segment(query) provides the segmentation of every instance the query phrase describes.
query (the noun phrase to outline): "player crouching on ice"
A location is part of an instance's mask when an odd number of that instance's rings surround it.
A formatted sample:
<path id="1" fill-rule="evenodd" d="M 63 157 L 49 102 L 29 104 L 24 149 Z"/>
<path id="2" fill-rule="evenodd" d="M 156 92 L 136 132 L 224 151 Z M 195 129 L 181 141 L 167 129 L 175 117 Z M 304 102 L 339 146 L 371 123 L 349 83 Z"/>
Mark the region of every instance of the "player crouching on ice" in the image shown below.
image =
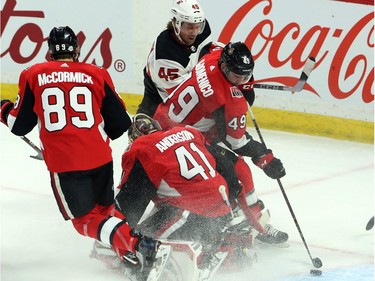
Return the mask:
<path id="1" fill-rule="evenodd" d="M 273 179 L 279 179 L 285 176 L 286 172 L 281 160 L 275 157 L 272 151 L 252 137 L 247 130 L 247 115 L 249 104 L 240 88 L 250 82 L 253 77 L 255 63 L 251 53 L 244 42 L 231 42 L 224 46 L 211 45 L 208 53 L 203 56 L 192 70 L 190 75 L 159 105 L 153 117 L 165 129 L 180 125 L 184 126 L 189 125 L 201 131 L 209 143 L 221 151 L 234 165 L 236 173 L 243 186 L 243 196 L 239 197 L 243 209 L 249 209 L 260 216 L 264 208 L 264 204 L 257 196 L 251 170 L 244 157 L 249 157 L 256 166 L 263 170 L 266 175 Z M 266 224 L 264 233 L 257 235 L 255 242 L 261 245 L 282 247 L 287 246 L 288 234 L 275 228 L 270 224 Z"/>
<path id="2" fill-rule="evenodd" d="M 240 259 L 248 264 L 254 261 L 256 255 L 252 245 L 252 232 L 246 219 L 237 220 L 241 223 L 233 225 L 233 216 L 232 207 L 237 205 L 236 199 L 242 189 L 235 172 L 233 163 L 229 161 L 214 147 L 209 145 L 202 134 L 197 130 L 191 127 L 176 127 L 166 131 L 161 130 L 159 123 L 145 114 L 137 114 L 129 131 L 129 145 L 122 157 L 123 174 L 119 192 L 115 200 L 116 208 L 125 215 L 130 226 L 153 238 L 169 241 L 181 240 L 199 242 L 203 247 L 203 254 L 200 258 L 199 269 L 210 268 L 208 274 L 213 274 L 224 260 L 226 255 L 220 255 L 221 262 L 215 264 L 216 268 L 211 264 L 219 258 L 218 253 L 229 253 L 227 260 L 238 263 Z M 257 231 L 264 233 L 264 230 L 252 212 L 247 211 L 246 216 Z M 155 205 L 150 213 L 145 213 L 150 201 Z"/>

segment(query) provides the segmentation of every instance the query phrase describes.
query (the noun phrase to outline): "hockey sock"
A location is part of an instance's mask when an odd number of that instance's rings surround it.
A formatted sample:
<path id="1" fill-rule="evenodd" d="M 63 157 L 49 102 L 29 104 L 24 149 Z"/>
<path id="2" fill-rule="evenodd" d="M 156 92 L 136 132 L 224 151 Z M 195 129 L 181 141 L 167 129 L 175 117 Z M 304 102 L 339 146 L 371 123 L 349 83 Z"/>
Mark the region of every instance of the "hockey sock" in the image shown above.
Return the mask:
<path id="1" fill-rule="evenodd" d="M 235 164 L 235 170 L 237 174 L 238 178 L 241 182 L 243 186 L 245 194 L 252 193 L 254 190 L 254 185 L 252 175 L 250 168 L 242 156 L 239 156 Z"/>
<path id="2" fill-rule="evenodd" d="M 90 237 L 112 246 L 117 253 L 121 256 L 125 254 L 128 251 L 135 252 L 134 246 L 138 239 L 130 234 L 131 227 L 126 222 L 121 214 L 119 214 L 110 207 L 97 206 L 88 213 L 77 218 L 72 219 L 73 226 L 81 235 Z M 120 217 L 115 217 L 114 215 L 118 215 Z"/>

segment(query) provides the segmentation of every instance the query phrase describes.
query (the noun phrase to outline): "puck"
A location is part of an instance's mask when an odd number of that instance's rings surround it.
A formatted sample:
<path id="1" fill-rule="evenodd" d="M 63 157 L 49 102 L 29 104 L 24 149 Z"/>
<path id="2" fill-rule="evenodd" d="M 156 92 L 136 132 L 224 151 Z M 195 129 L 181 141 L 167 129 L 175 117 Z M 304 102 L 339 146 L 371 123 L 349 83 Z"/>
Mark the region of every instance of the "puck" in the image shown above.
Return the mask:
<path id="1" fill-rule="evenodd" d="M 317 276 L 321 276 L 322 275 L 322 271 L 320 270 L 315 269 L 311 269 L 310 271 L 310 275 Z"/>

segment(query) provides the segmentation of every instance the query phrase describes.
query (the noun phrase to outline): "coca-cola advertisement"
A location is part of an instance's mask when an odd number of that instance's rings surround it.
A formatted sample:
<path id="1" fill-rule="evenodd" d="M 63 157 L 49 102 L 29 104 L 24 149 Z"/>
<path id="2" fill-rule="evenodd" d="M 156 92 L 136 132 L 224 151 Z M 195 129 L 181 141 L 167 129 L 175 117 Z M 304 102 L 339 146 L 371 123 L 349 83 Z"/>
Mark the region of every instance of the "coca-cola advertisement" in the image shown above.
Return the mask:
<path id="1" fill-rule="evenodd" d="M 286 1 L 268 0 L 254 0 L 250 1 L 235 1 L 237 5 L 228 5 L 226 1 L 204 1 L 207 17 L 213 27 L 214 37 L 223 42 L 242 40 L 250 47 L 255 60 L 255 66 L 254 75 L 256 79 L 264 79 L 270 83 L 278 82 L 284 84 L 293 83 L 293 78 L 298 78 L 306 61 L 311 56 L 316 58 L 316 64 L 303 91 L 299 93 L 272 92 L 268 90 L 257 90 L 257 105 L 276 108 L 364 120 L 373 121 L 374 91 L 374 20 L 373 5 L 369 5 L 369 1 L 350 1 L 354 3 L 324 0 L 309 1 L 305 0 L 290 0 Z M 213 11 L 214 7 L 220 7 L 218 11 Z"/>
<path id="2" fill-rule="evenodd" d="M 248 1 L 200 0 L 212 30 L 212 40 L 225 42 L 234 41 L 243 41 L 249 46 L 255 60 L 254 78 L 263 83 L 291 86 L 296 83 L 308 58 L 314 56 L 316 63 L 303 90 L 299 92 L 276 91 L 261 89 L 256 90 L 257 97 L 255 106 L 340 117 L 373 122 L 374 108 L 374 23 L 373 2 L 367 0 L 345 1 L 323 0 L 252 0 Z M 1 5 L 1 83 L 17 84 L 19 72 L 35 63 L 48 60 L 47 39 L 50 30 L 55 26 L 68 25 L 77 33 L 81 47 L 80 61 L 92 63 L 102 66 L 109 70 L 120 93 L 143 94 L 143 82 L 142 71 L 152 42 L 165 27 L 170 17 L 171 0 L 159 1 L 97 1 L 94 6 L 93 1 L 26 1 L 4 0 Z"/>
<path id="3" fill-rule="evenodd" d="M 108 3 L 103 1 L 95 2 L 94 6 L 92 1 L 84 0 L 79 2 L 70 0 L 62 2 L 58 1 L 23 1 L 8 0 L 2 1 L 1 12 L 1 77 L 2 83 L 17 83 L 19 74 L 23 69 L 32 65 L 49 59 L 47 40 L 50 30 L 56 26 L 70 26 L 77 35 L 81 49 L 80 61 L 91 63 L 102 66 L 109 70 L 120 92 L 131 91 L 135 94 L 139 87 L 135 88 L 132 83 L 126 81 L 136 81 L 134 67 L 137 63 L 134 57 L 140 57 L 143 64 L 147 55 L 147 47 L 142 55 L 138 55 L 136 45 L 139 40 L 134 32 L 136 24 L 133 13 L 136 8 L 131 1 L 112 1 Z M 146 34 L 148 31 L 147 25 L 144 25 Z M 141 79 L 138 84 L 141 85 Z"/>

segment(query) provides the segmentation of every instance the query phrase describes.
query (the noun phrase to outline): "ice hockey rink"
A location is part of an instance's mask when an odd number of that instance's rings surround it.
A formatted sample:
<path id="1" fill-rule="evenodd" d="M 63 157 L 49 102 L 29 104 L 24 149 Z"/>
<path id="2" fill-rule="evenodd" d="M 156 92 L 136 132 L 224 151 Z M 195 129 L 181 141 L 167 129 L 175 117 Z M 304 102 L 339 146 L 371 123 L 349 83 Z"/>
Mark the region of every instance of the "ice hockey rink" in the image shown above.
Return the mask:
<path id="1" fill-rule="evenodd" d="M 374 144 L 366 144 L 266 130 L 261 130 L 266 144 L 284 164 L 287 174 L 281 181 L 283 185 L 313 258 L 318 257 L 323 261 L 322 276 L 310 276 L 310 271 L 313 267 L 279 187 L 277 181 L 269 179 L 260 169 L 252 165 L 253 174 L 257 192 L 271 212 L 271 222 L 276 228 L 288 232 L 291 245 L 287 248 L 257 248 L 258 260 L 256 264 L 235 272 L 219 272 L 213 280 L 224 281 L 265 281 L 274 280 L 287 281 L 330 280 L 341 281 L 350 280 L 363 281 L 374 280 L 374 230 L 366 231 L 366 224 L 374 214 Z M 93 241 L 76 233 L 70 222 L 65 222 L 58 211 L 50 186 L 49 176 L 44 163 L 28 156 L 36 154 L 22 139 L 11 134 L 5 126 L 0 125 L 1 147 L 0 185 L 1 193 L 1 281 L 81 281 L 128 280 L 122 276 L 109 271 L 98 261 L 89 258 Z M 112 143 L 115 166 L 115 182 L 119 182 L 121 154 L 127 143 L 127 137 L 124 136 Z M 33 142 L 38 143 L 37 133 L 35 129 L 28 136 Z M 250 133 L 258 140 L 255 130 L 250 128 Z"/>

